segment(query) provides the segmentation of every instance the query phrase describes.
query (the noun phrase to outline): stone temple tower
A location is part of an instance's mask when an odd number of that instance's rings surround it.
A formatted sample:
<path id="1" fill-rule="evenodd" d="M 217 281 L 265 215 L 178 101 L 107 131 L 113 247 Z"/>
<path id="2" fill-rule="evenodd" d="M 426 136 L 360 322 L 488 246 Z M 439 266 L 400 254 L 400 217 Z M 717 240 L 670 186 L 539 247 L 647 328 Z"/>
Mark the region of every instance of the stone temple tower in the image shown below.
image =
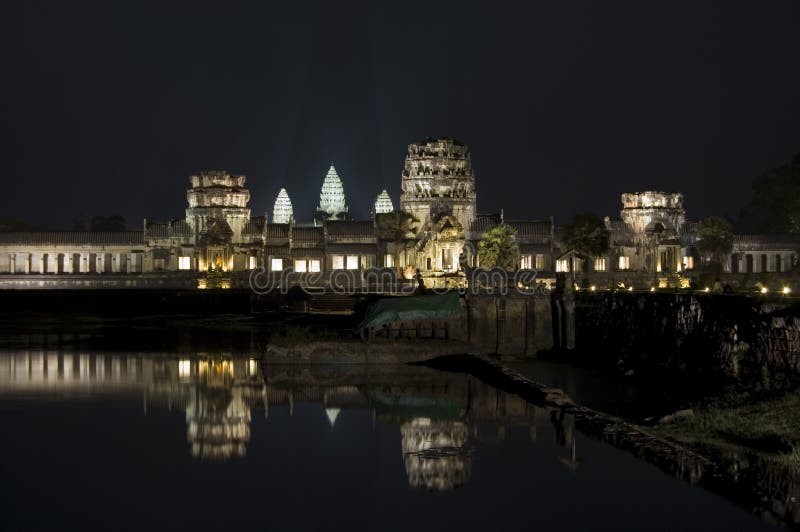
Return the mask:
<path id="1" fill-rule="evenodd" d="M 186 220 L 196 244 L 200 270 L 211 269 L 230 270 L 234 268 L 233 253 L 233 245 L 241 243 L 243 229 L 250 220 L 251 212 L 247 205 L 250 198 L 249 191 L 244 187 L 246 176 L 236 175 L 220 170 L 212 170 L 190 176 L 191 187 L 187 192 L 188 207 L 186 211 Z"/>
<path id="2" fill-rule="evenodd" d="M 379 214 L 386 213 L 394 211 L 394 207 L 391 198 L 386 190 L 383 190 L 377 197 L 374 206 L 374 213 Z"/>
<path id="3" fill-rule="evenodd" d="M 317 219 L 333 219 L 333 220 L 346 218 L 348 211 L 342 182 L 332 163 L 323 182 L 320 194 L 320 201 L 317 210 Z"/>
<path id="4" fill-rule="evenodd" d="M 293 209 L 291 200 L 285 188 L 281 188 L 275 200 L 273 211 L 273 218 L 272 223 L 278 223 L 283 224 L 290 223 L 293 217 Z"/>
<path id="5" fill-rule="evenodd" d="M 409 145 L 402 177 L 402 193 L 400 203 L 401 209 L 410 212 L 423 224 L 443 215 L 448 215 L 458 220 L 463 230 L 468 231 L 476 213 L 476 197 L 475 182 L 469 150 L 465 144 L 455 139 L 441 137 L 426 139 Z"/>
<path id="6" fill-rule="evenodd" d="M 679 193 L 671 193 L 656 191 L 641 191 L 643 192 L 623 193 L 621 199 L 623 207 L 620 213 L 621 218 L 635 234 L 642 234 L 656 229 L 660 223 L 660 229 L 677 236 L 685 222 L 685 211 L 683 205 L 683 195 Z"/>
<path id="7" fill-rule="evenodd" d="M 190 176 L 191 187 L 187 191 L 188 208 L 186 210 L 186 220 L 195 235 L 202 237 L 214 228 L 220 231 L 229 233 L 233 242 L 238 242 L 244 225 L 250 220 L 251 212 L 247 205 L 250 198 L 250 193 L 244 186 L 246 178 L 244 175 L 235 175 L 226 171 L 212 170 Z"/>

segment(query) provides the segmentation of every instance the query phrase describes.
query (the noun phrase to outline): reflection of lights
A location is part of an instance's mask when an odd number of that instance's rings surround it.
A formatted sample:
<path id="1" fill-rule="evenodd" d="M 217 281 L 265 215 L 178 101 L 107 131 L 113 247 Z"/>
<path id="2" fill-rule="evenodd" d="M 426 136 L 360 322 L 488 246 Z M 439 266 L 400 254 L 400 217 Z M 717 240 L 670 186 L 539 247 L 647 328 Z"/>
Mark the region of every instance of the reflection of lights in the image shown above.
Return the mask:
<path id="1" fill-rule="evenodd" d="M 229 280 L 221 280 L 220 283 L 220 288 L 223 289 L 228 289 L 232 286 L 231 285 Z"/>
<path id="2" fill-rule="evenodd" d="M 248 367 L 249 375 L 252 376 L 256 375 L 257 371 L 257 361 L 254 359 L 250 359 L 248 362 Z"/>
<path id="3" fill-rule="evenodd" d="M 790 287 L 786 286 L 784 286 L 782 290 L 782 293 L 787 295 L 792 292 L 791 291 Z"/>
<path id="4" fill-rule="evenodd" d="M 331 427 L 333 428 L 340 412 L 340 408 L 326 408 L 325 411 Z"/>
<path id="5" fill-rule="evenodd" d="M 233 364 L 230 360 L 213 361 L 202 360 L 198 362 L 198 374 L 202 377 L 208 378 L 221 377 L 233 377 Z"/>
<path id="6" fill-rule="evenodd" d="M 207 283 L 205 279 L 198 279 L 197 286 L 198 289 L 206 289 L 207 287 Z"/>
<path id="7" fill-rule="evenodd" d="M 185 379 L 190 377 L 191 373 L 191 364 L 190 360 L 180 360 L 178 367 L 178 373 L 180 378 Z"/>

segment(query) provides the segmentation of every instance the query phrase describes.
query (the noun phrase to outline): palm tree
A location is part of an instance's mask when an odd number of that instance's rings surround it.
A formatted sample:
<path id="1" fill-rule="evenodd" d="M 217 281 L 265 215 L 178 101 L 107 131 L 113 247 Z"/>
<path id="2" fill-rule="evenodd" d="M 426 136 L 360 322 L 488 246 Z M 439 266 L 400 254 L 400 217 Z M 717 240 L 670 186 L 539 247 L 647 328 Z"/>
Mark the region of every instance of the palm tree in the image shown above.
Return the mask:
<path id="1" fill-rule="evenodd" d="M 399 259 L 401 245 L 404 253 L 407 247 L 406 243 L 409 236 L 416 235 L 417 230 L 415 226 L 419 221 L 410 212 L 400 210 L 389 212 L 376 214 L 376 224 L 380 238 L 394 242 L 394 267 L 399 269 Z"/>
<path id="2" fill-rule="evenodd" d="M 519 264 L 520 256 L 519 247 L 516 240 L 516 230 L 510 226 L 504 223 L 491 228 L 482 235 L 478 245 L 478 255 L 481 268 L 489 269 L 497 267 L 507 270 L 516 270 Z"/>

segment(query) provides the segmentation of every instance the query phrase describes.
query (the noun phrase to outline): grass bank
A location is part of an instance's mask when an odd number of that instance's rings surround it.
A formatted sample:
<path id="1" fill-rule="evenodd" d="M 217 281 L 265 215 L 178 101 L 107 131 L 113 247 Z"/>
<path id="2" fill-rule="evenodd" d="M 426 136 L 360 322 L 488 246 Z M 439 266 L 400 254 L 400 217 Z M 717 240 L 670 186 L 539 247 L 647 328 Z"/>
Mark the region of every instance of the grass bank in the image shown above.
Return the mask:
<path id="1" fill-rule="evenodd" d="M 669 422 L 662 422 L 649 430 L 688 443 L 696 442 L 715 444 L 730 444 L 749 448 L 758 452 L 772 455 L 800 466 L 800 391 L 788 391 L 777 394 L 757 395 L 748 392 L 730 392 L 692 408 L 692 415 L 676 416 Z"/>

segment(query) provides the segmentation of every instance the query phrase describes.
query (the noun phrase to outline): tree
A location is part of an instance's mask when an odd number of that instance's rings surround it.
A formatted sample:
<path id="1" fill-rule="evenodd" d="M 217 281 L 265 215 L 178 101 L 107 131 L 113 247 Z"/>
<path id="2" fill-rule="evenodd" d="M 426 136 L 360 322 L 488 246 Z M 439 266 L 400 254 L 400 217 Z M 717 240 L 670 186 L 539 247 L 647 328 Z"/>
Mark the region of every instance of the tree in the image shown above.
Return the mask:
<path id="1" fill-rule="evenodd" d="M 507 270 L 514 270 L 518 268 L 520 257 L 520 253 L 516 238 L 516 230 L 504 223 L 491 228 L 483 234 L 478 244 L 478 254 L 480 266 L 488 269 L 498 267 Z"/>
<path id="2" fill-rule="evenodd" d="M 402 245 L 406 240 L 408 236 L 416 234 L 416 225 L 419 221 L 410 213 L 401 210 L 376 214 L 376 225 L 381 238 L 389 240 L 394 243 L 394 263 L 395 267 L 399 267 L 399 261 L 400 249 Z"/>
<path id="3" fill-rule="evenodd" d="M 755 178 L 752 185 L 752 197 L 749 203 L 741 213 L 739 225 L 744 231 L 753 232 L 778 233 L 800 233 L 800 152 L 790 161 Z"/>
<path id="4" fill-rule="evenodd" d="M 609 231 L 600 217 L 595 214 L 576 214 L 569 225 L 565 227 L 564 242 L 567 247 L 592 257 L 596 257 L 607 253 L 609 248 Z"/>
<path id="5" fill-rule="evenodd" d="M 41 226 L 33 225 L 19 220 L 9 219 L 2 219 L 0 222 L 0 232 L 7 232 L 30 231 L 40 231 L 44 230 Z"/>
<path id="6" fill-rule="evenodd" d="M 126 223 L 124 217 L 119 215 L 103 216 L 96 215 L 91 218 L 89 226 L 91 231 L 126 231 Z"/>
<path id="7" fill-rule="evenodd" d="M 712 263 L 721 266 L 724 256 L 731 252 L 733 244 L 733 229 L 731 224 L 723 218 L 719 217 L 709 217 L 698 223 L 696 231 L 697 235 L 697 248 L 703 257 L 710 259 Z"/>

